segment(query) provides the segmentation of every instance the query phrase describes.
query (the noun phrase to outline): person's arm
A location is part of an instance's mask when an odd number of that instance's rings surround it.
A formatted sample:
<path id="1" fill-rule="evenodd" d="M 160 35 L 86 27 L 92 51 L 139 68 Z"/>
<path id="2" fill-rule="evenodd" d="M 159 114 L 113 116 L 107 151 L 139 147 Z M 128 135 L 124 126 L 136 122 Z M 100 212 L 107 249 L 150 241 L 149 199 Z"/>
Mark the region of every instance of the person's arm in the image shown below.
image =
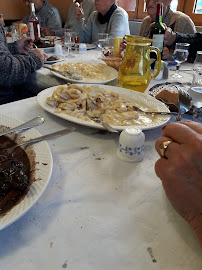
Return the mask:
<path id="1" fill-rule="evenodd" d="M 144 18 L 140 26 L 139 33 L 138 35 L 141 36 L 146 37 L 149 33 L 149 27 L 152 21 L 150 17 L 151 16 L 148 16 Z"/>
<path id="2" fill-rule="evenodd" d="M 202 31 L 201 33 L 189 34 L 176 33 L 174 32 L 169 28 L 167 28 L 165 33 L 164 40 L 164 44 L 170 49 L 174 49 L 176 43 L 188 43 L 190 44 L 189 51 L 189 57 L 193 58 L 194 59 L 196 55 L 196 52 L 202 50 Z"/>
<path id="3" fill-rule="evenodd" d="M 19 85 L 25 83 L 30 74 L 41 67 L 42 66 L 42 62 L 39 56 L 36 54 L 32 52 L 22 53 L 24 54 L 19 54 L 18 48 L 16 42 L 8 47 L 7 47 L 5 42 L 0 41 L 0 85 L 6 86 Z M 11 54 L 14 53 L 13 55 Z"/>
<path id="4" fill-rule="evenodd" d="M 86 25 L 85 26 L 83 20 L 79 21 L 80 20 L 77 20 L 77 24 L 75 25 L 75 29 L 78 34 L 79 34 L 80 42 L 83 43 L 91 43 L 92 35 L 92 27 L 95 22 L 94 17 L 94 12 L 89 18 L 89 19 Z"/>
<path id="5" fill-rule="evenodd" d="M 196 28 L 193 22 L 189 16 L 181 12 L 177 11 L 173 13 L 177 14 L 176 15 L 176 20 L 174 26 L 174 32 L 176 32 L 188 34 L 193 34 L 197 32 L 196 29 Z"/>
<path id="6" fill-rule="evenodd" d="M 155 167 L 156 174 L 161 180 L 167 196 L 175 210 L 185 219 L 195 232 L 202 247 L 202 124 L 190 121 L 180 121 L 182 122 L 173 123 L 165 126 L 162 133 L 162 137 L 157 140 L 155 147 L 161 157 L 160 149 L 160 145 L 164 142 L 170 140 L 171 142 L 165 152 L 165 157 L 162 157 L 156 162 Z"/>

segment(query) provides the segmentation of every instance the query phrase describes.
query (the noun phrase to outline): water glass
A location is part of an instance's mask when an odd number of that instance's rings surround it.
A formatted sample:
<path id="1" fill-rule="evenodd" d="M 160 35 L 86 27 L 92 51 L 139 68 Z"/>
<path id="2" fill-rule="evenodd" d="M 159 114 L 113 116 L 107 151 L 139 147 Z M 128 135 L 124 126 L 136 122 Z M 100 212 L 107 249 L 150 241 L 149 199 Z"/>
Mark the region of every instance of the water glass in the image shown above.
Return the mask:
<path id="1" fill-rule="evenodd" d="M 106 33 L 99 33 L 98 36 L 98 47 L 102 49 L 102 54 L 104 54 L 104 52 L 105 48 L 109 47 L 109 35 Z"/>
<path id="2" fill-rule="evenodd" d="M 197 52 L 194 64 L 194 71 L 198 73 L 202 73 L 202 51 L 197 51 Z"/>
<path id="3" fill-rule="evenodd" d="M 179 71 L 181 64 L 182 63 L 186 61 L 188 57 L 189 53 L 188 49 L 189 49 L 190 44 L 188 43 L 176 43 L 175 49 L 173 54 L 173 58 L 175 62 L 177 62 L 175 74 L 171 76 L 174 78 L 180 78 L 184 77 L 180 74 L 179 75 Z"/>
<path id="4" fill-rule="evenodd" d="M 72 34 L 72 32 L 65 32 L 64 39 L 64 46 L 67 48 L 68 54 L 67 56 L 70 57 L 74 57 L 70 52 L 73 46 L 75 46 L 75 40 Z"/>
<path id="5" fill-rule="evenodd" d="M 196 57 L 195 59 L 193 71 L 194 69 L 194 71 L 192 83 L 192 87 L 202 87 L 202 51 L 197 51 Z"/>

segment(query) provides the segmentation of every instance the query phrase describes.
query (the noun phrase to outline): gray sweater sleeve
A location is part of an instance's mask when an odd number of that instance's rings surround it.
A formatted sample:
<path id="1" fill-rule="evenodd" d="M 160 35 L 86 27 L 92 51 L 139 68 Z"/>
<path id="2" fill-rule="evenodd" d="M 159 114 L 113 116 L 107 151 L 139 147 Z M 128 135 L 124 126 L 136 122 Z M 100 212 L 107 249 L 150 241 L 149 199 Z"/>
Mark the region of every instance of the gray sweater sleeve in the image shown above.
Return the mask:
<path id="1" fill-rule="evenodd" d="M 92 27 L 95 22 L 96 18 L 95 19 L 96 13 L 95 11 L 89 18 L 87 23 L 88 24 L 84 25 L 84 21 L 78 21 L 77 19 L 77 23 L 75 27 L 77 33 L 79 33 L 80 41 L 82 43 L 91 43 L 92 37 L 92 29 L 93 31 Z"/>
<path id="2" fill-rule="evenodd" d="M 7 45 L 2 39 L 3 38 L 2 33 L 0 30 L 0 85 L 4 86 L 8 86 L 19 85 L 25 83 L 30 74 L 41 67 L 42 65 L 40 58 L 35 54 L 31 52 L 28 52 L 23 54 L 19 54 L 17 47 L 15 43 L 8 46 Z"/>
<path id="3" fill-rule="evenodd" d="M 129 35 L 130 33 L 128 19 L 128 15 L 123 9 L 117 8 L 117 11 L 114 12 L 111 17 L 110 20 L 107 33 L 109 34 L 109 36 L 114 38 L 117 37 L 124 37 L 124 35 Z"/>

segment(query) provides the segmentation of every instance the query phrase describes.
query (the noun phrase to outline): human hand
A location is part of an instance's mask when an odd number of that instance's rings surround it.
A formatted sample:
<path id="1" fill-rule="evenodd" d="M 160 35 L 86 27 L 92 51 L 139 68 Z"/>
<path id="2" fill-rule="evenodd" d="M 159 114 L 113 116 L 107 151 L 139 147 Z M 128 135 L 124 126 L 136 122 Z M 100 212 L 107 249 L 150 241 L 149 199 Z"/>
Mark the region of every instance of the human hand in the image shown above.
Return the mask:
<path id="1" fill-rule="evenodd" d="M 172 31 L 172 29 L 168 27 L 166 27 L 164 37 L 164 44 L 169 46 L 172 45 L 176 38 L 176 33 Z"/>
<path id="2" fill-rule="evenodd" d="M 43 27 L 41 27 L 40 30 L 42 37 L 49 36 L 54 36 L 55 34 L 55 32 L 49 28 Z"/>
<path id="3" fill-rule="evenodd" d="M 162 59 L 165 60 L 174 60 L 172 58 L 172 54 L 168 48 L 167 47 L 163 47 L 162 55 Z"/>
<path id="4" fill-rule="evenodd" d="M 46 53 L 45 54 L 44 50 L 38 49 L 36 49 L 32 52 L 34 53 L 39 57 L 42 63 L 42 66 L 48 57 Z"/>
<path id="5" fill-rule="evenodd" d="M 75 13 L 74 11 L 76 19 L 78 20 L 82 20 L 84 16 L 84 13 L 81 5 L 77 2 L 75 4 Z"/>
<path id="6" fill-rule="evenodd" d="M 19 40 L 16 41 L 18 50 L 20 53 L 23 53 L 32 49 L 33 41 L 30 37 L 27 37 L 23 38 Z"/>
<path id="7" fill-rule="evenodd" d="M 195 232 L 202 247 L 202 124 L 190 121 L 183 121 L 167 125 L 163 130 L 162 137 L 157 140 L 155 147 L 161 157 L 159 148 L 161 143 L 170 140 L 171 142 L 165 152 L 165 157 L 162 157 L 156 162 L 155 167 L 156 174 L 161 180 L 167 196 L 174 208 L 189 224 Z"/>

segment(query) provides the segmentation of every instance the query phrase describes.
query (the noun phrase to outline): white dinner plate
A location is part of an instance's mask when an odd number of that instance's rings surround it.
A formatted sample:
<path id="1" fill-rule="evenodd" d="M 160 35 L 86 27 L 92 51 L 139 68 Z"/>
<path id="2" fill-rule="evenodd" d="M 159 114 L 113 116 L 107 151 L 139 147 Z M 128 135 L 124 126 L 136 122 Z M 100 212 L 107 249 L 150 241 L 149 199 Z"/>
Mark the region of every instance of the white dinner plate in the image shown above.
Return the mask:
<path id="1" fill-rule="evenodd" d="M 42 194 L 47 186 L 49 182 L 52 170 L 53 163 L 52 159 L 52 155 L 49 147 L 47 142 L 43 141 L 28 147 L 26 150 L 26 152 L 29 158 L 34 165 L 31 166 L 32 170 L 32 177 L 35 181 L 31 185 L 28 192 L 25 196 L 22 201 L 15 206 L 3 216 L 0 219 L 0 230 L 1 230 L 10 225 L 16 221 L 21 217 L 35 204 Z M 22 122 L 4 115 L 0 115 L 0 125 L 13 128 L 18 125 L 22 124 Z M 26 140 L 37 137 L 41 135 L 36 129 L 31 129 L 27 131 L 22 133 L 21 134 L 21 141 Z M 12 138 L 12 135 L 6 135 L 11 138 Z M 35 153 L 35 157 L 33 157 L 33 152 Z"/>
<path id="2" fill-rule="evenodd" d="M 46 48 L 41 48 L 39 49 L 43 49 L 45 53 L 50 54 L 48 53 L 53 53 L 55 49 L 53 48 L 55 47 L 48 47 Z"/>
<path id="3" fill-rule="evenodd" d="M 154 110 L 158 111 L 169 112 L 169 109 L 161 102 L 150 96 L 146 94 L 144 94 L 131 90 L 123 88 L 106 85 L 101 85 L 99 86 L 104 88 L 104 89 L 126 95 L 143 105 Z M 41 107 L 50 113 L 54 115 L 69 121 L 82 125 L 94 128 L 105 129 L 102 125 L 99 124 L 94 122 L 90 122 L 83 120 L 77 118 L 64 113 L 55 113 L 55 108 L 52 107 L 46 103 L 46 99 L 51 96 L 53 92 L 58 86 L 53 86 L 55 87 L 48 88 L 40 92 L 37 96 L 37 101 Z M 142 125 L 138 125 L 139 129 L 146 130 L 156 128 L 163 125 L 170 120 L 170 115 L 156 115 L 155 117 L 155 121 L 148 124 Z M 116 130 L 121 131 L 129 126 L 113 126 Z M 89 86 L 91 85 L 83 84 L 79 84 L 79 86 L 83 86 L 84 85 Z"/>
<path id="4" fill-rule="evenodd" d="M 63 61 L 64 61 L 64 57 L 60 56 L 56 56 L 58 57 L 58 60 L 46 61 L 45 64 L 50 64 L 57 63 Z M 48 57 L 51 57 L 51 55 L 48 55 Z"/>
<path id="5" fill-rule="evenodd" d="M 85 43 L 87 51 L 88 50 L 95 49 L 97 46 L 95 44 L 91 44 Z"/>
<path id="6" fill-rule="evenodd" d="M 56 36 L 47 36 L 39 38 L 44 41 L 49 41 L 50 38 L 54 38 L 56 40 L 54 41 L 60 40 L 60 37 Z"/>
<path id="7" fill-rule="evenodd" d="M 80 44 L 85 44 L 86 45 L 86 49 L 89 50 L 97 48 L 98 47 L 94 44 L 82 43 L 77 43 L 76 42 L 75 47 Z"/>
<path id="8" fill-rule="evenodd" d="M 104 84 L 114 80 L 117 79 L 118 75 L 118 71 L 115 69 L 105 64 L 99 63 L 95 63 L 93 64 L 97 65 L 95 64 L 100 65 L 103 67 L 103 74 L 106 75 L 106 78 L 102 80 L 99 80 L 101 79 L 94 77 L 96 78 L 91 79 L 87 78 L 84 77 L 84 78 L 80 80 L 76 80 L 71 78 L 66 77 L 56 72 L 52 71 L 51 72 L 56 76 L 65 80 L 69 82 L 76 83 L 82 83 L 99 84 Z M 85 62 L 85 64 L 88 64 L 88 62 Z M 79 62 L 78 60 L 77 62 Z M 83 61 L 82 63 L 84 63 Z M 90 64 L 92 64 L 91 62 Z M 76 61 L 75 62 L 76 64 Z"/>

